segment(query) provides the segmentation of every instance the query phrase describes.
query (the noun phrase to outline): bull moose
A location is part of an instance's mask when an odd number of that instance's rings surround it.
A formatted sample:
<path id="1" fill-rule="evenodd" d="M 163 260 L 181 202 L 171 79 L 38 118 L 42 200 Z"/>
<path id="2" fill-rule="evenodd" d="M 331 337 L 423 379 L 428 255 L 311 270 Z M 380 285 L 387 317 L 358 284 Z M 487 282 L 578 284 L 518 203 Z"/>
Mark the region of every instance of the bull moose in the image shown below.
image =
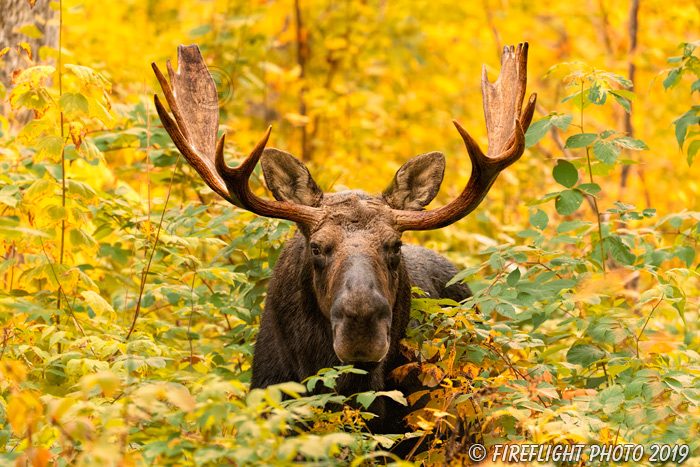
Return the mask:
<path id="1" fill-rule="evenodd" d="M 482 89 L 489 150 L 484 154 L 470 134 L 456 121 L 452 121 L 464 141 L 472 164 L 471 177 L 461 194 L 446 206 L 427 211 L 423 210 L 438 193 L 445 169 L 445 158 L 439 151 L 420 155 L 401 166 L 386 191 L 376 196 L 359 190 L 323 194 L 304 164 L 287 152 L 266 147 L 271 126 L 243 163 L 232 169 L 224 160 L 224 135 L 216 142 L 219 118 L 216 86 L 196 45 L 178 47 L 178 72 L 167 62 L 170 84 L 154 63 L 153 68 L 174 117 L 168 113 L 156 94 L 154 100 L 160 119 L 180 152 L 212 190 L 234 205 L 258 215 L 292 221 L 299 227 L 295 235 L 283 248 L 271 278 L 254 354 L 251 387 L 261 388 L 291 380 L 301 381 L 325 368 L 348 363 L 366 370 L 367 374 L 345 374 L 335 383 L 337 392 L 347 395 L 369 390 L 412 389 L 407 381 L 396 381 L 389 375 L 394 369 L 409 362 L 398 349 L 409 322 L 411 287 L 416 285 L 432 297 L 462 300 L 471 295 L 467 285 L 444 286 L 458 271 L 447 259 L 424 247 L 401 244 L 403 231 L 440 229 L 462 219 L 479 205 L 502 170 L 518 160 L 525 150 L 524 134 L 532 120 L 536 99 L 534 92 L 524 107 L 528 43 L 503 48 L 500 74 L 495 83 L 488 82 L 485 67 L 482 74 Z M 369 427 L 375 432 L 400 433 L 406 409 L 378 397 L 371 408 L 378 416 Z M 266 184 L 276 200 L 261 199 L 249 189 L 248 179 L 260 159 Z"/>

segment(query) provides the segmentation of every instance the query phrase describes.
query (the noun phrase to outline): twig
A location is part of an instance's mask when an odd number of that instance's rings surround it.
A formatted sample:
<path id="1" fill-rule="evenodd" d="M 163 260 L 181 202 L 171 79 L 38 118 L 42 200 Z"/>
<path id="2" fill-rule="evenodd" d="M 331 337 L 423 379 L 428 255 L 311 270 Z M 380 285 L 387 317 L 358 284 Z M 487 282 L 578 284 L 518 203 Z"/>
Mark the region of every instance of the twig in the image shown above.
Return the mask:
<path id="1" fill-rule="evenodd" d="M 630 7 L 628 30 L 630 42 L 628 53 L 629 60 L 628 65 L 628 78 L 631 84 L 628 88 L 630 91 L 634 91 L 636 65 L 634 61 L 637 46 L 638 30 L 638 22 L 639 0 L 632 0 Z M 634 133 L 634 128 L 632 122 L 632 116 L 631 112 L 634 106 L 630 101 L 630 112 L 625 112 L 625 130 L 628 136 L 633 137 Z M 631 166 L 625 166 L 622 167 L 620 186 L 622 190 L 626 189 L 628 176 Z"/>
<path id="2" fill-rule="evenodd" d="M 664 300 L 665 296 L 664 294 L 654 306 L 648 316 L 636 340 L 636 357 L 639 358 L 639 342 L 643 333 L 655 310 L 658 306 L 663 300 Z"/>
<path id="3" fill-rule="evenodd" d="M 191 287 L 191 310 L 188 322 L 187 337 L 189 342 L 190 350 L 190 357 L 189 362 L 190 370 L 193 370 L 192 361 L 193 363 L 193 349 L 192 338 L 190 333 L 192 321 L 193 316 L 195 311 L 194 296 L 194 286 L 196 278 L 196 264 L 193 270 L 193 277 Z"/>
<path id="4" fill-rule="evenodd" d="M 161 231 L 162 225 L 171 193 L 173 182 L 178 169 L 178 165 L 180 161 L 181 156 L 178 156 L 171 178 L 168 189 L 168 191 L 159 223 L 153 247 L 145 269 L 142 274 L 139 295 L 134 316 L 129 330 L 125 339 L 128 340 L 133 332 L 139 315 L 143 293 L 145 286 L 147 275 L 150 268 L 157 245 Z"/>

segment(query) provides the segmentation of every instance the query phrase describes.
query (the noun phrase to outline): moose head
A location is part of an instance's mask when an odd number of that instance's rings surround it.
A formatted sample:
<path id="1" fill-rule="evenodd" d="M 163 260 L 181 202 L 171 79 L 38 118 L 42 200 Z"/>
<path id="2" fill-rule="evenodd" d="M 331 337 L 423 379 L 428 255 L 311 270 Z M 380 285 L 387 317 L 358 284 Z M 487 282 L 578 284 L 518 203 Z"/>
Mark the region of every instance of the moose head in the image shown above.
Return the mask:
<path id="1" fill-rule="evenodd" d="M 460 220 L 478 206 L 501 171 L 519 159 L 525 148 L 524 135 L 533 117 L 536 95 L 532 94 L 522 111 L 526 87 L 526 71 L 528 44 L 503 48 L 501 73 L 494 84 L 488 82 L 485 67 L 482 74 L 482 87 L 489 149 L 485 155 L 471 136 L 457 121 L 452 121 L 464 141 L 472 164 L 470 179 L 461 194 L 449 204 L 434 210 L 423 210 L 438 193 L 445 169 L 445 157 L 438 152 L 419 155 L 400 167 L 386 191 L 376 196 L 357 190 L 324 195 L 303 163 L 288 153 L 274 148 L 265 149 L 271 130 L 270 126 L 246 159 L 236 168 L 228 166 L 224 159 L 224 135 L 216 141 L 219 119 L 216 88 L 197 46 L 180 46 L 178 50 L 178 72 L 174 72 L 169 60 L 167 64 L 171 86 L 154 63 L 153 67 L 174 117 L 170 116 L 156 94 L 155 104 L 163 125 L 182 154 L 212 190 L 234 205 L 262 216 L 290 220 L 297 224 L 303 238 L 298 263 L 311 265 L 309 278 L 318 308 L 330 325 L 333 349 L 340 362 L 374 365 L 384 360 L 395 338 L 404 335 L 407 318 L 402 321 L 404 329 L 396 330 L 395 303 L 402 287 L 410 289 L 403 260 L 401 239 L 403 231 L 439 229 Z M 249 189 L 248 179 L 260 159 L 267 186 L 276 200 L 261 199 Z"/>

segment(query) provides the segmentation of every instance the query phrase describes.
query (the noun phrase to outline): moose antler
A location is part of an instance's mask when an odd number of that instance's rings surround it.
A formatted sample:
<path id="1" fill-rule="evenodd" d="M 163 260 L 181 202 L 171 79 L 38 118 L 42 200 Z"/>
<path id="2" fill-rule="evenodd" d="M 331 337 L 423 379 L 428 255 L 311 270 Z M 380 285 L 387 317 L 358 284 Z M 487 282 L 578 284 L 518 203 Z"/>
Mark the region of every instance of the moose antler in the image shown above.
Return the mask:
<path id="1" fill-rule="evenodd" d="M 208 70 L 197 45 L 178 46 L 178 71 L 174 72 L 168 59 L 167 66 L 172 88 L 155 63 L 151 64 L 175 119 L 166 111 L 158 96 L 154 95 L 156 109 L 166 130 L 181 153 L 212 190 L 233 204 L 262 216 L 279 218 L 309 225 L 313 224 L 321 215 L 321 209 L 282 201 L 266 200 L 258 197 L 249 189 L 248 180 L 262 154 L 271 132 L 270 126 L 261 140 L 246 159 L 236 168 L 229 167 L 224 160 L 224 135 L 216 142 L 219 120 L 218 98 L 215 83 Z"/>
<path id="2" fill-rule="evenodd" d="M 487 78 L 485 65 L 482 74 L 482 90 L 488 141 L 488 150 L 486 156 L 481 150 L 476 142 L 456 120 L 452 121 L 464 141 L 472 163 L 472 171 L 469 181 L 460 195 L 450 203 L 440 208 L 428 211 L 414 211 L 394 210 L 397 227 L 400 231 L 437 229 L 454 223 L 471 212 L 480 204 L 501 171 L 519 159 L 525 150 L 524 135 L 532 120 L 536 99 L 536 92 L 531 95 L 521 115 L 521 111 L 526 89 L 526 76 L 528 44 L 523 42 L 517 46 L 504 47 L 501 59 L 501 71 L 495 83 L 490 83 Z"/>

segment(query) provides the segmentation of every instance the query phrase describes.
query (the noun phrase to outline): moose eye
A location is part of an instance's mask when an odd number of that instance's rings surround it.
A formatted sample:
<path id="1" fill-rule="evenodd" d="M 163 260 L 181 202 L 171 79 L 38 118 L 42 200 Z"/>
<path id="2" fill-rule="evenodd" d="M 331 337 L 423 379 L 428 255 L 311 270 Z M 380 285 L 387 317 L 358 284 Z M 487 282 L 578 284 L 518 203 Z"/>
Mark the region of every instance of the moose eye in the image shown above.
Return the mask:
<path id="1" fill-rule="evenodd" d="M 313 243 L 310 246 L 312 254 L 315 256 L 317 256 L 321 255 L 321 250 L 319 246 L 317 244 Z"/>

